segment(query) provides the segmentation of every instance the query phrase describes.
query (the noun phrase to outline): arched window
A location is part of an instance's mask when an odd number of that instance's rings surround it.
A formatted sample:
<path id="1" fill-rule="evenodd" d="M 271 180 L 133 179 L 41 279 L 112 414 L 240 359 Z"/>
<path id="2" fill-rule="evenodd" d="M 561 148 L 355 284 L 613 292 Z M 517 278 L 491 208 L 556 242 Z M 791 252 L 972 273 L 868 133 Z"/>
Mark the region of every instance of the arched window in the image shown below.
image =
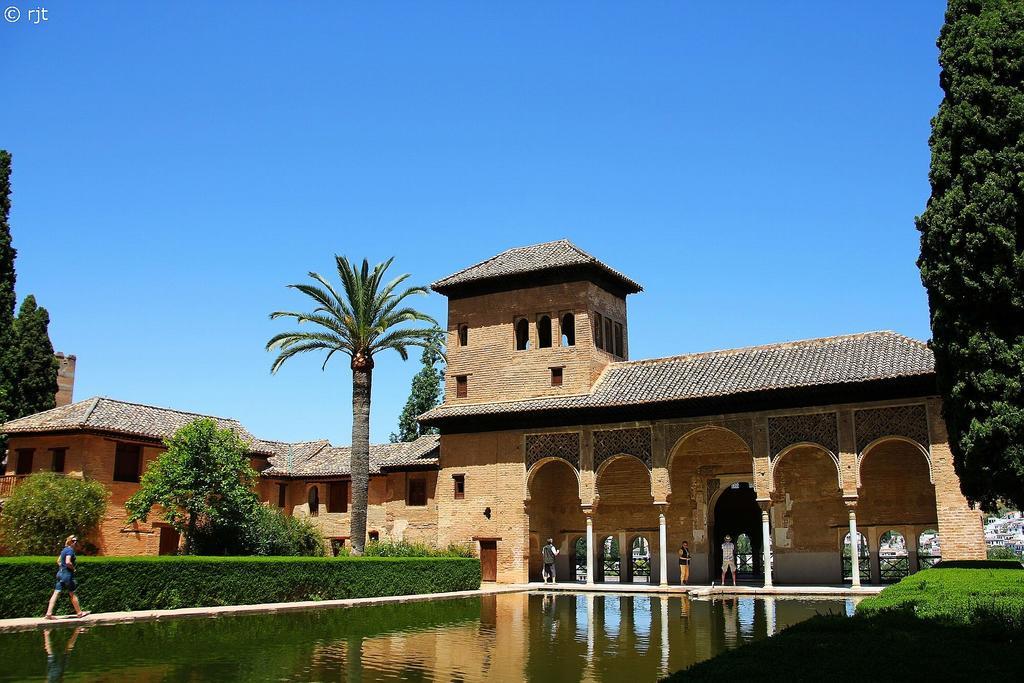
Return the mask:
<path id="1" fill-rule="evenodd" d="M 596 348 L 601 349 L 603 348 L 603 317 L 598 313 L 594 313 L 594 343 Z"/>
<path id="2" fill-rule="evenodd" d="M 871 580 L 870 553 L 867 540 L 862 533 L 858 532 L 858 558 L 860 578 L 861 582 L 869 583 Z M 850 535 L 848 532 L 844 538 L 844 542 L 842 552 L 842 571 L 844 582 L 852 582 L 852 552 L 850 539 Z"/>
<path id="3" fill-rule="evenodd" d="M 737 573 L 750 574 L 754 574 L 754 556 L 753 547 L 750 536 L 747 533 L 743 532 L 737 536 L 735 548 Z"/>
<path id="4" fill-rule="evenodd" d="M 883 582 L 896 582 L 909 575 L 909 558 L 905 538 L 899 531 L 891 530 L 883 533 L 879 540 L 879 563 L 880 577 Z"/>
<path id="5" fill-rule="evenodd" d="M 649 543 L 646 538 L 642 536 L 638 536 L 633 541 L 631 545 L 630 559 L 630 576 L 634 582 L 640 582 L 649 583 L 651 579 L 651 555 Z"/>
<path id="6" fill-rule="evenodd" d="M 552 345 L 552 322 L 550 316 L 543 315 L 538 318 L 537 324 L 538 348 L 550 348 Z"/>
<path id="7" fill-rule="evenodd" d="M 574 544 L 574 563 L 575 577 L 577 582 L 586 582 L 587 564 L 588 562 L 586 548 L 586 539 L 583 537 L 578 537 Z"/>
<path id="8" fill-rule="evenodd" d="M 515 346 L 516 350 L 527 350 L 529 347 L 529 328 L 528 321 L 524 318 L 518 318 L 515 323 Z"/>
<path id="9" fill-rule="evenodd" d="M 575 321 L 574 314 L 570 312 L 563 315 L 561 319 L 561 345 L 570 347 L 575 345 Z"/>
<path id="10" fill-rule="evenodd" d="M 921 533 L 918 540 L 918 561 L 920 570 L 933 567 L 941 560 L 941 550 L 938 532 L 933 529 L 928 529 Z"/>
<path id="11" fill-rule="evenodd" d="M 318 486 L 312 486 L 309 490 L 308 496 L 309 516 L 318 516 L 319 501 Z"/>
<path id="12" fill-rule="evenodd" d="M 617 538 L 613 536 L 607 536 L 601 543 L 602 567 L 603 578 L 605 582 L 619 582 L 621 574 L 620 551 Z"/>
<path id="13" fill-rule="evenodd" d="M 466 346 L 469 342 L 469 325 L 459 325 L 459 346 Z"/>

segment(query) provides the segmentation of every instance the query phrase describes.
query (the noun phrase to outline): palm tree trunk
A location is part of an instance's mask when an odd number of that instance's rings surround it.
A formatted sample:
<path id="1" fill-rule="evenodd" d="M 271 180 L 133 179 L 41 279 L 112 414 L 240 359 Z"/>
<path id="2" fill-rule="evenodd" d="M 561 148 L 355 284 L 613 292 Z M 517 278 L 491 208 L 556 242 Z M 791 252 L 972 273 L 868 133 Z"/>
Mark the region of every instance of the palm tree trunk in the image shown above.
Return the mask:
<path id="1" fill-rule="evenodd" d="M 353 369 L 351 461 L 352 501 L 350 536 L 353 554 L 359 555 L 363 553 L 366 538 L 369 473 L 369 427 L 371 392 L 372 369 Z"/>

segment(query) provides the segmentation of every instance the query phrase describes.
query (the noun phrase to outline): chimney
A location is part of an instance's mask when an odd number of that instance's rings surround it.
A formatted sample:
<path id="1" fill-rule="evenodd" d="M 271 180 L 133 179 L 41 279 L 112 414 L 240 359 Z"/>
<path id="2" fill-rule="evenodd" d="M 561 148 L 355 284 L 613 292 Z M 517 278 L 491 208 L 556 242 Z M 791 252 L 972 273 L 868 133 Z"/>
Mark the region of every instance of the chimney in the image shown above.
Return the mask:
<path id="1" fill-rule="evenodd" d="M 60 364 L 57 373 L 57 378 L 58 390 L 56 396 L 56 407 L 67 405 L 73 402 L 73 394 L 76 363 L 76 355 L 66 355 L 60 352 L 54 354 Z"/>

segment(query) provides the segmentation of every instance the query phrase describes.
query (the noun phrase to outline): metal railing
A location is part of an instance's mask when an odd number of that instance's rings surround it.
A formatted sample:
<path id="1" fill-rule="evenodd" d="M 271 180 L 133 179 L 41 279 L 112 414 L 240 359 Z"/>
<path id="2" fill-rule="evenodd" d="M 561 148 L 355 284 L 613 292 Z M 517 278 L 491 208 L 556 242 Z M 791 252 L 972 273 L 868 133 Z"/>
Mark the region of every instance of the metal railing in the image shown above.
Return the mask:
<path id="1" fill-rule="evenodd" d="M 17 484 L 24 480 L 29 475 L 5 475 L 0 477 L 0 498 L 7 498 L 11 493 Z"/>
<path id="2" fill-rule="evenodd" d="M 737 573 L 749 574 L 753 574 L 754 570 L 754 557 L 752 553 L 737 553 L 736 558 L 736 563 Z"/>
<path id="3" fill-rule="evenodd" d="M 919 569 L 923 569 L 932 568 L 941 561 L 941 555 L 935 554 L 919 554 L 918 559 Z"/>
<path id="4" fill-rule="evenodd" d="M 649 582 L 651 574 L 651 565 L 650 558 L 645 556 L 641 556 L 632 558 L 631 574 L 635 581 L 639 577 L 645 578 L 643 579 Z"/>
<path id="5" fill-rule="evenodd" d="M 871 565 L 870 554 L 866 554 L 862 553 L 858 558 L 860 579 L 862 583 L 871 583 Z M 844 553 L 842 559 L 842 571 L 844 582 L 852 582 L 852 560 L 848 553 Z"/>
<path id="6" fill-rule="evenodd" d="M 621 567 L 619 559 L 609 559 L 607 558 L 603 560 L 603 574 L 606 581 L 611 577 L 614 576 L 616 581 L 620 580 L 621 576 L 620 567 Z"/>
<path id="7" fill-rule="evenodd" d="M 880 578 L 882 582 L 896 582 L 909 575 L 909 558 L 906 556 L 895 556 L 891 557 L 879 557 Z"/>

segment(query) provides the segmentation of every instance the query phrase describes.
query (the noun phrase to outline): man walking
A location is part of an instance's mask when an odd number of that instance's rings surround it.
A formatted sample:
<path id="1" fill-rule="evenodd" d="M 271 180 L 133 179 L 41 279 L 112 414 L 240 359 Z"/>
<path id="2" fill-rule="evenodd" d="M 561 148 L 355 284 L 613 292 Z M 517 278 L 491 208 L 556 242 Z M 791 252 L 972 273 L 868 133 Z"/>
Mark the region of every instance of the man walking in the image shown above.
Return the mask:
<path id="1" fill-rule="evenodd" d="M 542 549 L 542 554 L 543 568 L 542 575 L 545 583 L 548 583 L 549 577 L 551 583 L 555 583 L 556 579 L 556 571 L 555 564 L 556 558 L 559 553 L 558 549 L 553 544 L 553 539 L 548 538 L 546 544 Z"/>
<path id="2" fill-rule="evenodd" d="M 733 585 L 736 585 L 735 545 L 733 543 L 730 535 L 726 535 L 721 546 L 723 559 L 721 583 L 724 585 L 727 571 L 731 571 L 732 575 Z"/>
<path id="3" fill-rule="evenodd" d="M 53 613 L 57 599 L 62 591 L 67 591 L 77 617 L 83 617 L 89 614 L 81 609 L 76 593 L 77 585 L 75 578 L 76 565 L 77 557 L 75 551 L 78 541 L 77 537 L 73 535 L 67 538 L 65 544 L 57 560 L 58 567 L 57 578 L 55 589 L 50 599 L 45 617 L 48 621 L 54 619 Z"/>
<path id="4" fill-rule="evenodd" d="M 679 556 L 680 577 L 681 585 L 687 585 L 688 583 L 691 555 L 688 546 L 688 542 L 684 540 L 679 550 L 678 556 Z"/>

